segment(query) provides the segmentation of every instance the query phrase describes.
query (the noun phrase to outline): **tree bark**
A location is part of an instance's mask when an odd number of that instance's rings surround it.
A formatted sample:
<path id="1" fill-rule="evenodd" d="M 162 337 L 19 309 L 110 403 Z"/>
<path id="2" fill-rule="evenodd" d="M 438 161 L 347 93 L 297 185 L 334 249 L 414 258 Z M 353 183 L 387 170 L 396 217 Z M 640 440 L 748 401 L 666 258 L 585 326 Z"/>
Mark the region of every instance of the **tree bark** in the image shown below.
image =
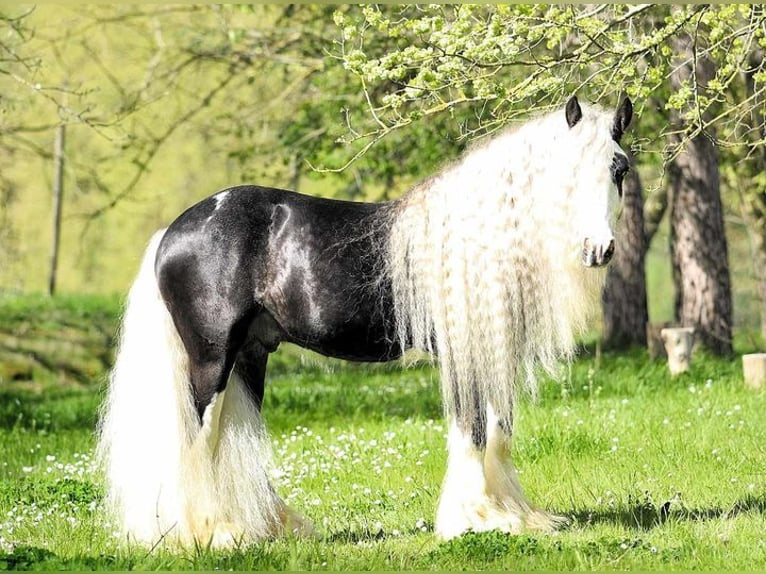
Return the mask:
<path id="1" fill-rule="evenodd" d="M 685 141 L 683 152 L 677 155 L 669 167 L 670 193 L 670 248 L 676 294 L 675 305 L 676 320 L 685 327 L 694 327 L 697 341 L 716 355 L 732 354 L 732 307 L 728 249 L 723 221 L 718 149 L 705 131 Z M 671 88 L 678 90 L 685 84 L 694 86 L 697 91 L 703 93 L 708 81 L 715 76 L 714 64 L 700 52 L 695 57 L 692 39 L 684 35 L 673 38 L 673 44 L 677 65 L 670 77 Z M 673 113 L 671 120 L 679 133 L 689 125 L 680 119 L 678 113 Z M 680 136 L 673 136 L 672 145 L 680 145 Z"/>
<path id="2" fill-rule="evenodd" d="M 671 221 L 670 247 L 674 281 L 676 289 L 675 308 L 676 319 L 681 325 L 695 328 L 697 340 L 714 354 L 732 354 L 732 308 L 728 252 L 720 193 L 719 156 L 713 141 L 703 132 L 685 142 L 684 149 L 672 162 L 669 168 Z M 674 38 L 673 44 L 679 63 L 671 75 L 671 86 L 676 91 L 685 82 L 692 81 L 697 90 L 703 90 L 705 83 L 715 75 L 711 62 L 698 53 L 697 68 L 693 68 L 693 43 L 687 35 Z M 674 123 L 679 132 L 686 126 L 675 113 Z M 673 145 L 677 145 L 681 142 L 676 135 Z"/>
<path id="3" fill-rule="evenodd" d="M 671 252 L 674 282 L 676 287 L 675 318 L 681 325 L 695 327 L 698 338 L 705 347 L 717 354 L 728 354 L 732 352 L 732 313 L 727 241 L 725 237 L 719 187 L 718 154 L 712 142 L 702 135 L 687 142 L 685 151 L 676 158 L 670 171 L 671 191 Z"/>
<path id="4" fill-rule="evenodd" d="M 604 348 L 624 349 L 634 345 L 646 345 L 646 326 L 648 319 L 645 272 L 645 257 L 647 245 L 645 241 L 642 186 L 636 169 L 632 169 L 623 183 L 623 213 L 616 232 L 616 248 L 614 258 L 608 268 L 605 287 L 602 296 L 603 328 Z"/>

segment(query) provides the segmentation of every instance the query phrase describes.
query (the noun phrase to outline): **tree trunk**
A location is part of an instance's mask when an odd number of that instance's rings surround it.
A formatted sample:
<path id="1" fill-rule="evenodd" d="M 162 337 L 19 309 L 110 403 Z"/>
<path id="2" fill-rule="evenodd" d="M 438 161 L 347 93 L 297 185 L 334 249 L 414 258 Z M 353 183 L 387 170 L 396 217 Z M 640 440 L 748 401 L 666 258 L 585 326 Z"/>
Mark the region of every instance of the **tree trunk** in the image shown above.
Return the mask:
<path id="1" fill-rule="evenodd" d="M 714 354 L 732 354 L 732 308 L 728 252 L 720 193 L 720 179 L 717 148 L 705 132 L 687 140 L 683 150 L 673 161 L 669 168 L 671 219 L 670 247 L 676 292 L 675 307 L 676 320 L 682 325 L 695 328 L 697 339 Z M 671 76 L 671 86 L 676 91 L 686 82 L 693 80 L 692 84 L 700 91 L 714 75 L 712 63 L 701 54 L 697 54 L 697 68 L 693 68 L 693 44 L 689 36 L 678 36 L 672 40 L 678 64 Z M 674 113 L 674 125 L 679 132 L 686 126 Z M 671 143 L 677 145 L 681 142 L 677 139 Z"/>
<path id="2" fill-rule="evenodd" d="M 605 287 L 602 295 L 603 329 L 604 347 L 615 349 L 623 349 L 635 345 L 646 345 L 646 324 L 648 320 L 645 269 L 644 263 L 647 245 L 644 236 L 644 223 L 642 186 L 636 169 L 632 169 L 623 183 L 623 212 L 621 220 L 616 231 L 616 248 L 614 258 L 608 268 Z"/>
<path id="3" fill-rule="evenodd" d="M 54 167 L 53 200 L 52 242 L 51 251 L 48 290 L 48 296 L 53 296 L 56 290 L 60 237 L 63 190 L 64 154 L 65 138 L 65 128 L 64 124 L 60 124 L 57 128 L 54 146 Z"/>
<path id="4" fill-rule="evenodd" d="M 685 151 L 676 158 L 670 170 L 671 192 L 671 252 L 674 282 L 676 286 L 675 317 L 680 324 L 695 328 L 698 339 L 703 345 L 716 354 L 728 354 L 732 352 L 732 314 L 727 242 L 725 237 L 719 187 L 718 157 L 714 144 L 703 135 L 687 142 Z"/>

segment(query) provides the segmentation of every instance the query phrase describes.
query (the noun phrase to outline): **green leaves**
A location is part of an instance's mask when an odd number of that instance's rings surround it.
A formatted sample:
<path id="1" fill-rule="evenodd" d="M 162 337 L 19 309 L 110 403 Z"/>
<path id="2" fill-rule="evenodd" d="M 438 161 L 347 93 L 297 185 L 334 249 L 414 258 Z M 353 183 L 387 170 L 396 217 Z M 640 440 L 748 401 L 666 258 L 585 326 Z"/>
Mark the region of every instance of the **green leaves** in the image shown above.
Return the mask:
<path id="1" fill-rule="evenodd" d="M 341 55 L 346 69 L 359 78 L 378 126 L 369 131 L 359 131 L 360 140 L 379 139 L 404 126 L 433 120 L 433 116 L 459 115 L 464 137 L 491 131 L 532 108 L 541 109 L 558 105 L 575 91 L 588 99 L 612 105 L 621 91 L 636 99 L 640 110 L 648 98 L 663 100 L 665 109 L 680 111 L 689 122 L 721 103 L 737 106 L 737 112 L 721 117 L 723 138 L 734 136 L 731 127 L 748 108 L 733 100 L 731 92 L 757 43 L 763 44 L 764 10 L 753 6 L 679 6 L 618 4 L 614 5 L 452 5 L 370 5 L 342 14 L 343 38 L 355 40 L 354 48 Z M 718 73 L 705 85 L 691 77 L 676 90 L 669 90 L 669 74 L 684 61 L 677 59 L 671 39 L 686 36 L 692 38 L 695 61 L 712 62 Z M 662 146 L 665 130 L 657 130 L 654 140 Z M 763 76 L 759 66 L 755 73 L 760 86 Z"/>

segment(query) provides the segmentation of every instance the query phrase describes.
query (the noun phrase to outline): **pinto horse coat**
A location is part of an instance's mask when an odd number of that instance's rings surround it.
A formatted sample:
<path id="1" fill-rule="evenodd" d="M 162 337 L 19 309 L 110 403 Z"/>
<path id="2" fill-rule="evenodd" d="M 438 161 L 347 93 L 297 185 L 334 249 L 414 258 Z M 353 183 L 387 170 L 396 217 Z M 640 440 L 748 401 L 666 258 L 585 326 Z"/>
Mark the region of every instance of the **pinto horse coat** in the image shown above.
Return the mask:
<path id="1" fill-rule="evenodd" d="M 260 416 L 268 355 L 286 341 L 325 355 L 358 361 L 390 361 L 412 347 L 431 353 L 439 365 L 445 412 L 449 425 L 447 470 L 435 524 L 437 535 L 448 539 L 469 530 L 552 530 L 561 520 L 533 507 L 524 497 L 510 458 L 514 402 L 521 391 L 535 392 L 536 376 L 573 356 L 574 339 L 604 278 L 596 269 L 607 264 L 615 250 L 613 227 L 619 212 L 622 180 L 629 164 L 618 144 L 633 115 L 627 98 L 614 115 L 571 99 L 564 109 L 498 134 L 394 202 L 376 204 L 320 199 L 271 188 L 244 185 L 224 190 L 194 205 L 152 238 L 130 293 L 99 431 L 99 452 L 106 474 L 108 505 L 126 539 L 151 546 L 159 541 L 224 546 L 290 533 L 310 534 L 311 524 L 285 505 L 271 485 L 271 448 Z"/>

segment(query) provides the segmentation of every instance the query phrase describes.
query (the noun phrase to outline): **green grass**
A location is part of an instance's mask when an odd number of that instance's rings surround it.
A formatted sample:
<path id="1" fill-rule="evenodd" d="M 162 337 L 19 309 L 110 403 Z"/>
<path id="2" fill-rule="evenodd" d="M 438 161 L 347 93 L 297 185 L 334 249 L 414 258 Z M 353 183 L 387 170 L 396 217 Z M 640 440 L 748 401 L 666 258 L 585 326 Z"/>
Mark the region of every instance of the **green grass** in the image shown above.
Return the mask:
<path id="1" fill-rule="evenodd" d="M 176 553 L 120 546 L 101 510 L 102 487 L 92 462 L 93 428 L 101 391 L 99 384 L 60 384 L 55 377 L 0 383 L 0 569 L 205 569 L 449 570 L 766 569 L 766 475 L 765 392 L 744 389 L 739 360 L 695 355 L 691 372 L 671 380 L 663 364 L 649 362 L 641 350 L 618 355 L 587 352 L 563 375 L 563 384 L 546 381 L 537 402 L 525 401 L 518 408 L 514 454 L 522 484 L 533 501 L 570 518 L 569 527 L 554 535 L 470 534 L 443 544 L 433 537 L 433 518 L 445 461 L 445 434 L 436 379 L 430 368 L 366 367 L 319 360 L 288 348 L 275 357 L 264 408 L 280 469 L 276 484 L 281 495 L 315 522 L 320 536 L 313 540 L 283 539 L 224 552 L 198 548 Z M 72 302 L 44 309 L 71 322 L 79 307 L 85 317 L 116 317 L 117 303 L 76 305 Z M 0 318 L 12 315 L 0 301 Z"/>

